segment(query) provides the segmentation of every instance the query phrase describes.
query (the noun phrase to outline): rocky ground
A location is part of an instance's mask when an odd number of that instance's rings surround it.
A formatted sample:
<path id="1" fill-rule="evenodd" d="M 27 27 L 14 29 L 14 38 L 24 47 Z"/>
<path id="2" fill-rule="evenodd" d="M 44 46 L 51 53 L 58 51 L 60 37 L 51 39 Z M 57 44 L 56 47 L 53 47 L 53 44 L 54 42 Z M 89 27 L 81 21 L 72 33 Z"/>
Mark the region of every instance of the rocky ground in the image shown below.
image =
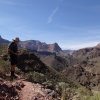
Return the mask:
<path id="1" fill-rule="evenodd" d="M 44 88 L 46 87 L 42 85 L 37 83 L 33 83 L 26 81 L 23 79 L 18 79 L 11 81 L 9 79 L 7 80 L 2 79 L 4 78 L 0 78 L 0 100 L 60 100 L 60 99 L 57 93 L 53 90 L 46 88 Z"/>
<path id="2" fill-rule="evenodd" d="M 23 81 L 24 85 L 25 85 L 21 92 L 21 100 L 60 100 L 60 98 L 57 98 L 57 93 L 53 90 L 47 89 L 45 88 L 41 85 L 37 83 L 38 84 L 33 84 L 29 82 Z"/>

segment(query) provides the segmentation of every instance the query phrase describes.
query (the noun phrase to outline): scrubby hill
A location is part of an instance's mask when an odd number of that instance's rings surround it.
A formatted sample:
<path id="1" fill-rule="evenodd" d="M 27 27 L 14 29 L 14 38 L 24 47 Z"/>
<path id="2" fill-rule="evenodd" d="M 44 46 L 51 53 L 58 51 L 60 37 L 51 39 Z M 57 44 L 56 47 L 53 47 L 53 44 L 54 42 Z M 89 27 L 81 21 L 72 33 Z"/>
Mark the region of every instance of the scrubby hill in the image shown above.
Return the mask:
<path id="1" fill-rule="evenodd" d="M 55 78 L 60 76 L 56 75 L 55 71 L 51 69 L 42 62 L 37 56 L 30 52 L 21 52 L 18 57 L 19 59 L 18 68 L 20 69 L 16 69 L 16 73 L 19 78 L 12 82 L 10 79 L 9 74 L 10 68 L 9 68 L 10 66 L 7 60 L 5 61 L 3 60 L 4 56 L 0 61 L 0 93 L 0 100 L 5 98 L 11 100 L 26 100 L 37 99 L 42 100 L 46 99 L 47 100 L 51 100 L 55 99 L 60 98 L 58 93 L 55 90 L 53 85 L 56 83 L 52 84 L 50 83 L 51 79 L 55 81 L 56 82 Z M 20 86 L 22 83 L 23 87 Z M 12 93 L 13 91 L 13 95 Z M 34 83 L 31 83 L 32 82 Z M 28 92 L 25 92 L 26 91 Z"/>
<path id="2" fill-rule="evenodd" d="M 70 61 L 73 63 L 72 66 L 69 67 L 64 69 L 62 72 L 64 75 L 65 73 L 65 76 L 69 78 L 69 79 L 79 83 L 85 86 L 90 88 L 94 88 L 94 87 L 99 85 L 100 83 L 100 48 L 96 46 L 97 47 L 87 48 L 81 49 L 73 52 L 72 57 L 73 60 Z"/>
<path id="3" fill-rule="evenodd" d="M 67 67 L 68 67 L 68 62 L 65 58 L 55 55 L 51 55 L 49 56 L 41 57 L 41 59 L 46 65 L 51 67 L 58 71 L 61 71 Z"/>
<path id="4" fill-rule="evenodd" d="M 100 68 L 99 69 L 100 63 L 99 59 L 100 61 L 100 48 L 96 47 L 92 47 L 94 48 L 89 48 L 81 49 L 79 50 L 74 52 L 73 54 L 73 58 L 77 59 L 76 60 L 76 63 L 80 64 L 80 65 L 84 67 L 82 68 L 84 68 L 88 71 L 95 74 L 99 74 Z"/>
<path id="5" fill-rule="evenodd" d="M 19 59 L 18 68 L 20 69 L 16 69 L 16 74 L 17 74 L 19 78 L 16 80 L 12 82 L 10 81 L 9 72 L 10 69 L 9 68 L 10 66 L 7 60 L 5 61 L 1 58 L 0 64 L 1 62 L 1 67 L 0 69 L 2 72 L 4 74 L 0 74 L 1 81 L 0 94 L 2 98 L 4 98 L 12 100 L 27 100 L 31 98 L 42 100 L 46 99 L 47 100 L 60 100 L 61 98 L 71 98 L 71 95 L 75 95 L 74 94 L 74 92 L 73 92 L 70 94 L 70 92 L 68 92 L 70 95 L 69 97 L 63 96 L 63 84 L 65 87 L 66 83 L 65 83 L 66 81 L 68 85 L 68 87 L 75 86 L 70 82 L 69 82 L 66 80 L 65 80 L 66 78 L 62 77 L 62 75 L 57 71 L 51 67 L 45 65 L 34 53 L 25 51 L 23 52 L 24 51 L 20 52 L 18 57 Z M 11 88 L 14 89 L 10 91 L 11 92 L 7 91 Z M 14 90 L 15 92 L 14 92 L 15 94 L 13 96 L 12 91 Z M 22 88 L 20 85 L 20 83 L 24 85 Z M 64 95 L 66 95 L 65 93 L 64 91 Z M 30 89 L 27 88 L 30 87 Z M 2 71 L 1 68 L 3 69 Z M 63 100 L 65 99 L 61 99 Z M 25 92 L 26 91 L 28 92 Z"/>
<path id="6" fill-rule="evenodd" d="M 99 75 L 100 70 L 99 65 L 100 67 L 100 48 L 96 46 L 97 47 L 87 48 L 81 49 L 73 52 L 73 54 L 69 55 L 69 54 L 65 56 L 61 56 L 55 53 L 53 54 L 54 53 L 45 52 L 47 53 L 39 52 L 28 51 L 25 49 L 21 49 L 19 53 L 18 60 L 18 68 L 16 69 L 16 73 L 19 77 L 20 78 L 11 83 L 9 76 L 10 71 L 10 67 L 9 60 L 5 59 L 8 58 L 8 57 L 6 53 L 6 48 L 2 44 L 1 46 L 1 50 L 2 50 L 0 58 L 0 93 L 1 97 L 8 97 L 12 100 L 15 100 L 16 97 L 19 100 L 25 100 L 25 98 L 30 98 L 27 94 L 31 95 L 32 98 L 43 100 L 45 96 L 52 98 L 53 99 L 45 99 L 48 100 L 60 100 L 58 99 L 65 100 L 88 100 L 92 100 L 91 97 L 94 100 L 96 100 L 97 96 L 99 98 L 98 93 L 99 95 L 100 79 L 100 73 Z M 15 88 L 14 89 L 12 88 L 16 93 L 16 95 L 10 95 L 8 89 L 12 87 L 12 86 L 17 87 L 16 84 L 18 84 L 21 82 L 24 83 L 25 86 L 19 89 L 22 89 L 20 90 L 19 90 Z M 29 84 L 31 89 L 30 89 L 27 91 L 25 96 L 23 96 L 24 92 L 27 90 L 28 86 Z M 35 88 L 36 86 L 39 91 L 38 92 L 33 89 Z M 46 91 L 46 94 L 43 92 L 44 91 Z M 18 88 L 21 86 L 19 85 L 18 85 L 19 87 Z M 2 90 L 5 89 L 6 91 Z M 32 85 L 33 83 L 34 85 L 34 86 Z M 40 87 L 42 87 L 42 91 L 41 88 Z M 3 46 L 3 50 L 2 48 Z M 51 95 L 52 93 L 52 97 Z"/>

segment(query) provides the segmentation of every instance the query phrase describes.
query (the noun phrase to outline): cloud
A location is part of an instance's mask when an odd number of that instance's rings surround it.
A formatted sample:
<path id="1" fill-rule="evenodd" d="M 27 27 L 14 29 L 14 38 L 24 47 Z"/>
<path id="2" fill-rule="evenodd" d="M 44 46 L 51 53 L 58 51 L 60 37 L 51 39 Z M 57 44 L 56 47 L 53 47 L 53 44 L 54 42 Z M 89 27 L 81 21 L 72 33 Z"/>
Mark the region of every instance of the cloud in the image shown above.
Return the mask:
<path id="1" fill-rule="evenodd" d="M 63 0 L 58 0 L 58 2 L 59 2 L 57 6 L 52 12 L 48 18 L 48 24 L 52 22 L 54 17 L 60 8 L 61 4 L 65 1 Z"/>
<path id="2" fill-rule="evenodd" d="M 75 50 L 87 47 L 92 47 L 98 44 L 99 42 L 100 44 L 100 26 L 95 26 L 81 27 L 67 26 L 60 26 L 61 29 L 65 31 L 66 35 L 64 36 L 69 38 L 66 39 L 66 37 L 63 42 L 62 44 L 61 42 L 61 47 L 64 49 L 75 49 Z"/>
<path id="3" fill-rule="evenodd" d="M 100 41 L 93 41 L 95 42 L 91 42 L 79 43 L 75 43 L 68 45 L 70 44 L 63 44 L 61 45 L 62 49 L 68 49 L 77 50 L 83 48 L 91 47 L 96 46 L 99 42 L 100 44 Z"/>
<path id="4" fill-rule="evenodd" d="M 51 23 L 53 20 L 53 18 L 59 9 L 59 7 L 56 7 L 51 14 L 48 19 L 48 23 Z"/>

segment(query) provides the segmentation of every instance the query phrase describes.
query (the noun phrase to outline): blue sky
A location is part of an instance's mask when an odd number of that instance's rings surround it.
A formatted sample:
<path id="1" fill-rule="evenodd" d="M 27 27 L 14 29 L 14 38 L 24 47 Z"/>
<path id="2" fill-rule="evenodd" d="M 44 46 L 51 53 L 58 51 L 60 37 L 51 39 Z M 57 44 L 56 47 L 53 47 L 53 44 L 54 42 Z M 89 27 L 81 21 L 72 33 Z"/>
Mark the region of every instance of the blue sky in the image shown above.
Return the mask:
<path id="1" fill-rule="evenodd" d="M 64 49 L 79 49 L 81 48 L 94 46 L 98 43 L 100 43 L 100 0 L 0 0 L 0 35 L 4 38 L 10 40 L 11 40 L 16 37 L 18 37 L 22 40 L 31 40 L 29 39 L 36 40 L 40 40 L 41 42 L 52 43 L 57 42 L 63 50 Z"/>

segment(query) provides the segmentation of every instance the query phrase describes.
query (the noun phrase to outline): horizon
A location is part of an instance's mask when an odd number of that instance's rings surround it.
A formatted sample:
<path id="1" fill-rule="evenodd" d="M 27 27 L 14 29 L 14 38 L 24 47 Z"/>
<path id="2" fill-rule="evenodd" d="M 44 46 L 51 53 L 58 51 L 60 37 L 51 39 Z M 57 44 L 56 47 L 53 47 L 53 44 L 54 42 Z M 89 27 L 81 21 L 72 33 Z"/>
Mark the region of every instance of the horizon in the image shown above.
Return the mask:
<path id="1" fill-rule="evenodd" d="M 94 47 L 97 46 L 100 43 L 98 43 L 92 46 L 87 46 L 87 47 L 79 48 L 79 49 L 66 49 L 66 48 L 65 49 L 61 48 L 61 46 L 56 42 L 55 43 L 57 43 L 60 46 L 61 49 L 63 50 L 72 50 L 73 51 L 73 50 L 80 50 L 80 49 L 84 49 L 84 48 L 91 48 L 91 47 Z M 40 40 L 35 40 L 35 41 L 38 41 L 42 43 L 46 43 L 46 44 L 54 44 L 54 43 L 47 43 L 43 41 L 40 41 Z M 24 42 L 24 41 L 30 41 L 30 40 L 23 40 L 23 41 L 21 40 L 21 42 Z M 0 36 L 2 39 L 5 39 L 5 38 L 2 37 L 1 35 Z M 13 41 L 13 39 L 12 40 L 8 40 L 8 41 L 10 41 L 10 42 Z M 32 38 L 31 40 L 33 40 L 34 41 Z M 7 39 L 6 39 L 7 40 Z M 90 44 L 91 44 L 91 43 Z"/>
<path id="2" fill-rule="evenodd" d="M 0 0 L 0 28 L 0 35 L 5 39 L 10 40 L 10 41 L 16 37 L 19 37 L 21 41 L 28 40 L 39 40 L 39 41 L 47 43 L 47 44 L 58 43 L 60 47 L 64 50 L 69 50 L 67 49 L 76 50 L 83 48 L 96 46 L 99 42 L 100 44 L 100 19 L 99 21 L 100 15 L 100 1 L 98 0 L 89 0 L 85 1 L 75 0 L 30 0 Z"/>

